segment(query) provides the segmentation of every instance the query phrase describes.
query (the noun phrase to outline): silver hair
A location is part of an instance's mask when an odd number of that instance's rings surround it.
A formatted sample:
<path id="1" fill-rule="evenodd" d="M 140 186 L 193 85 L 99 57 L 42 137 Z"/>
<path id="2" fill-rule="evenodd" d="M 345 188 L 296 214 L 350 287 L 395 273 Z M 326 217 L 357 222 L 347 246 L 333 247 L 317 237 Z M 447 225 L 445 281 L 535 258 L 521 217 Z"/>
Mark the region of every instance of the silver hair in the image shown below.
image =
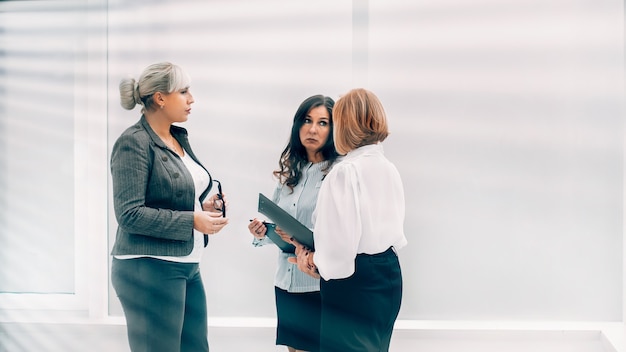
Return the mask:
<path id="1" fill-rule="evenodd" d="M 133 78 L 125 78 L 121 80 L 119 85 L 121 105 L 124 109 L 131 110 L 137 105 L 143 105 L 142 112 L 149 111 L 155 108 L 154 104 L 153 95 L 157 92 L 168 94 L 190 86 L 190 77 L 178 66 L 168 62 L 162 62 L 148 66 L 142 73 L 137 81 Z"/>

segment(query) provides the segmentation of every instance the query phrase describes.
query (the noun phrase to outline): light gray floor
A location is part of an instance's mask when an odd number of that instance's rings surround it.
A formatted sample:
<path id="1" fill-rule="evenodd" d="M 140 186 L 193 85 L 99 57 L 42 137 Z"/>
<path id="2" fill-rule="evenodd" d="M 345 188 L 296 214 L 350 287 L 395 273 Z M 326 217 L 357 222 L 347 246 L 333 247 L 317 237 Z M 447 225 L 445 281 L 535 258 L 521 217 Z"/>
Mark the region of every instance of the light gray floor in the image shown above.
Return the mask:
<path id="1" fill-rule="evenodd" d="M 438 330 L 396 330 L 393 336 L 391 352 L 572 352 L 611 352 L 604 348 L 598 332 L 528 331 L 460 331 Z M 31 324 L 27 326 L 13 323 L 0 324 L 0 352 L 129 352 L 124 325 L 55 325 Z M 210 327 L 209 332 L 211 352 L 285 352 L 285 348 L 274 345 L 274 328 L 242 328 Z"/>

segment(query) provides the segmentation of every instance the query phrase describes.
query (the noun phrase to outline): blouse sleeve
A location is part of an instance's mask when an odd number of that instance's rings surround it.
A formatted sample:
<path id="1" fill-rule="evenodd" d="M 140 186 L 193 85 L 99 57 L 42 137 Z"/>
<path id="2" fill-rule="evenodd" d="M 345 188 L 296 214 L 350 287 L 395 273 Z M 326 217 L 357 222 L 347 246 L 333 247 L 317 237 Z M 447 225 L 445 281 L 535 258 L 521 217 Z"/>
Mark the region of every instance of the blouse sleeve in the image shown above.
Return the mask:
<path id="1" fill-rule="evenodd" d="M 358 175 L 354 166 L 350 164 L 341 164 L 336 166 L 327 176 L 323 183 L 318 196 L 318 200 L 316 208 L 314 233 L 315 251 L 314 261 L 321 275 L 325 280 L 346 278 L 352 275 L 355 269 L 354 263 L 362 233 L 362 222 L 360 218 L 359 185 Z"/>

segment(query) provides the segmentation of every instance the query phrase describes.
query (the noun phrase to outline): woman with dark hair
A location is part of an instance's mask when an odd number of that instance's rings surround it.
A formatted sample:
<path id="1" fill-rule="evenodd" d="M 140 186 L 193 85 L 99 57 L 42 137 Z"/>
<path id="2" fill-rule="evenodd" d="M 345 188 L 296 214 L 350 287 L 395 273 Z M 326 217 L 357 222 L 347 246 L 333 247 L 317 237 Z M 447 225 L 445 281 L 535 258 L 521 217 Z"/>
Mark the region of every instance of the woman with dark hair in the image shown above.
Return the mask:
<path id="1" fill-rule="evenodd" d="M 313 277 L 321 278 L 321 352 L 353 352 L 388 351 L 395 322 L 400 309 L 402 297 L 402 277 L 400 265 L 396 252 L 407 244 L 403 227 L 405 212 L 404 190 L 400 175 L 395 166 L 385 157 L 382 144 L 389 134 L 386 114 L 382 104 L 375 94 L 365 89 L 353 89 L 339 99 L 333 109 L 335 122 L 334 139 L 337 150 L 345 156 L 340 164 L 331 169 L 319 193 L 314 230 L 315 252 L 295 242 L 298 268 Z"/>
<path id="2" fill-rule="evenodd" d="M 273 172 L 278 181 L 272 200 L 291 215 L 307 227 L 312 228 L 312 215 L 314 211 L 318 193 L 323 179 L 337 161 L 339 156 L 334 146 L 333 137 L 332 112 L 334 100 L 320 94 L 305 99 L 300 105 L 294 116 L 290 139 L 279 160 L 279 168 Z M 301 351 L 318 351 L 320 342 L 320 305 L 319 280 L 305 274 L 287 260 L 296 254 L 280 251 L 275 279 L 275 294 L 278 322 L 276 340 L 276 345 L 286 345 L 290 352 Z M 253 246 L 262 246 L 273 242 L 266 235 L 268 229 L 263 222 L 255 218 L 249 224 L 249 231 L 254 237 Z M 286 241 L 290 241 L 290 235 L 276 229 L 277 233 Z"/>

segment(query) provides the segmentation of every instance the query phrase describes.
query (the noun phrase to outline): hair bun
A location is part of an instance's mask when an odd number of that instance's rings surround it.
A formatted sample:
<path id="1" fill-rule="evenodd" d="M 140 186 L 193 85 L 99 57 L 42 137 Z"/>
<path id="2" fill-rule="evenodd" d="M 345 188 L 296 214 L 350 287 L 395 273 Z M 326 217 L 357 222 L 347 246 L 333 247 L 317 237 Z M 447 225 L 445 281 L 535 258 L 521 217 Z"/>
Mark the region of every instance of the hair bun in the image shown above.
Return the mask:
<path id="1" fill-rule="evenodd" d="M 136 82 L 133 78 L 133 84 L 134 82 L 133 89 L 133 96 L 135 103 L 139 105 L 143 105 L 139 91 L 139 87 L 138 82 Z"/>
<path id="2" fill-rule="evenodd" d="M 125 78 L 120 81 L 119 87 L 121 102 L 120 100 L 121 105 L 124 109 L 131 110 L 141 101 L 139 97 L 138 88 L 136 81 L 132 78 Z"/>

